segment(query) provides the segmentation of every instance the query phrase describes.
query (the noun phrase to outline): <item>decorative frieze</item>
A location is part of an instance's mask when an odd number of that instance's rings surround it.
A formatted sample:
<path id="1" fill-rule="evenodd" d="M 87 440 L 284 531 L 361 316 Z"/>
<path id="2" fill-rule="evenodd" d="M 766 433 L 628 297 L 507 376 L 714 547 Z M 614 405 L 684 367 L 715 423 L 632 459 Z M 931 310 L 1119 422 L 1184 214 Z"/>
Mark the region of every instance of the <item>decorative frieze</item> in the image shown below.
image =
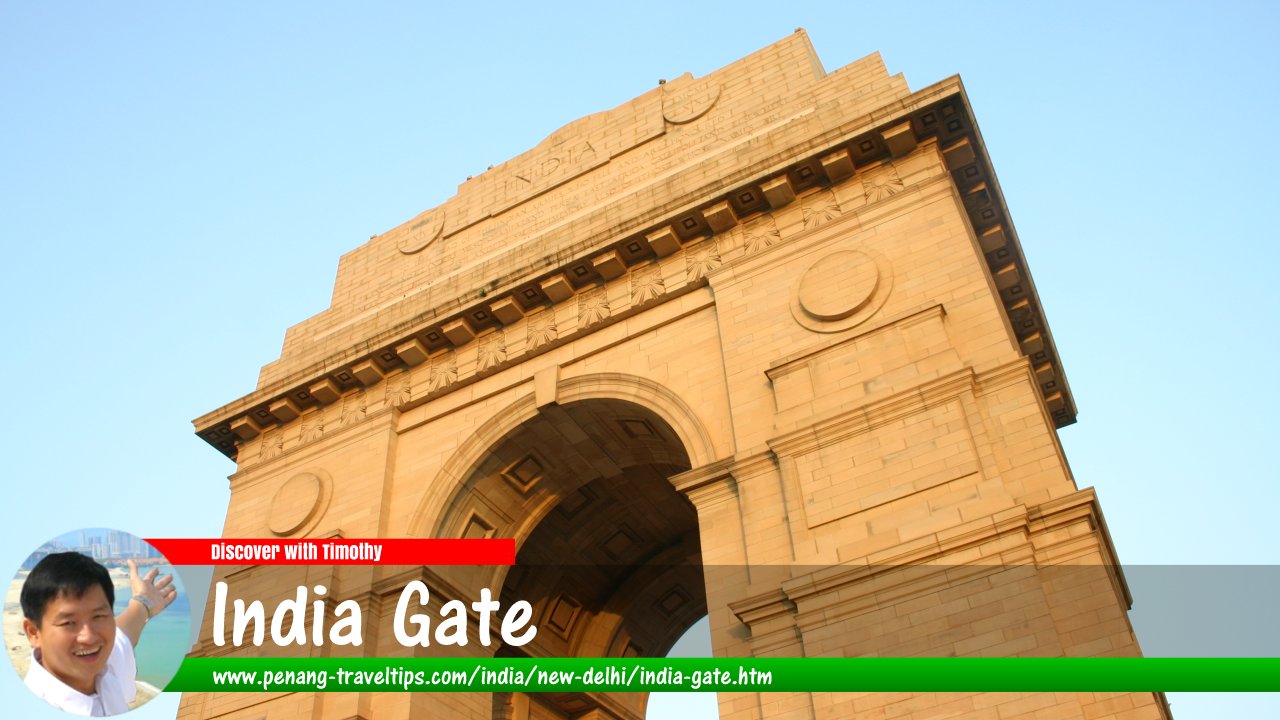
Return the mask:
<path id="1" fill-rule="evenodd" d="M 610 307 L 606 287 L 596 287 L 585 291 L 578 296 L 578 327 L 587 327 L 601 322 L 610 316 Z"/>
<path id="2" fill-rule="evenodd" d="M 781 242 L 781 235 L 774 219 L 768 215 L 763 215 L 745 226 L 743 231 L 744 243 L 744 252 L 749 255 Z"/>
<path id="3" fill-rule="evenodd" d="M 396 378 L 386 383 L 384 402 L 385 406 L 391 408 L 399 408 L 408 404 L 412 398 L 412 385 L 408 373 L 403 373 Z"/>
<path id="4" fill-rule="evenodd" d="M 504 362 L 507 358 L 507 353 L 504 335 L 502 330 L 495 331 L 479 338 L 477 362 L 477 372 L 485 372 Z"/>
<path id="5" fill-rule="evenodd" d="M 1037 366 L 1046 403 L 1051 397 L 1055 419 L 1062 425 L 1074 419 L 1074 408 L 1037 304 L 1029 297 L 1024 258 L 1002 212 L 963 106 L 942 101 L 935 109 L 927 109 L 797 161 L 791 168 L 742 184 L 695 208 L 680 210 L 663 222 L 578 258 L 562 258 L 549 274 L 492 295 L 487 288 L 477 291 L 472 304 L 329 372 L 200 431 L 202 437 L 229 454 L 272 428 L 299 421 L 309 443 L 337 425 L 348 426 L 366 417 L 365 389 L 388 383 L 387 376 L 400 378 L 380 392 L 386 407 L 402 407 L 415 400 L 409 371 L 427 365 L 420 396 L 446 392 L 460 381 L 456 350 L 476 342 L 475 363 L 466 365 L 466 376 L 487 374 L 564 339 L 554 306 L 575 300 L 577 321 L 570 333 L 593 330 L 638 308 L 702 284 L 715 269 L 813 230 L 905 191 L 916 175 L 904 179 L 892 159 L 910 156 L 917 146 L 938 137 L 938 150 L 961 192 L 1022 348 Z M 871 305 L 878 305 L 892 276 L 881 257 L 860 264 L 865 269 L 840 296 L 841 307 L 825 307 L 821 292 L 809 289 L 810 302 L 795 301 L 796 320 L 826 333 L 864 316 Z M 701 102 L 714 103 L 718 88 L 682 83 L 663 97 L 668 122 L 695 121 Z M 439 238 L 445 219 L 442 207 L 417 221 L 400 241 L 400 252 L 414 254 Z M 788 206 L 785 238 L 774 210 Z M 674 287 L 670 263 L 684 266 L 683 278 Z M 337 404 L 340 409 L 328 423 L 320 408 Z M 510 347 L 506 330 L 524 334 L 524 341 Z M 610 295 L 609 288 L 620 282 L 629 283 L 624 292 Z"/>
<path id="6" fill-rule="evenodd" d="M 715 238 L 710 238 L 693 244 L 686 248 L 686 270 L 689 283 L 696 283 L 705 278 L 708 274 L 722 265 L 722 260 Z"/>
<path id="7" fill-rule="evenodd" d="M 434 358 L 430 366 L 428 382 L 429 392 L 436 392 L 456 382 L 458 377 L 458 372 L 455 355 L 451 352 L 446 352 Z"/>
<path id="8" fill-rule="evenodd" d="M 317 441 L 323 438 L 325 430 L 325 409 L 321 408 L 307 414 L 303 416 L 300 428 L 300 441 L 303 443 L 309 443 Z"/>
<path id="9" fill-rule="evenodd" d="M 868 202 L 875 202 L 885 199 L 902 191 L 904 185 L 895 168 L 892 164 L 885 164 L 878 167 L 864 176 L 862 182 L 865 196 Z"/>
<path id="10" fill-rule="evenodd" d="M 529 316 L 527 327 L 527 349 L 535 350 L 557 339 L 558 334 L 554 309 L 546 309 Z"/>
<path id="11" fill-rule="evenodd" d="M 635 268 L 631 274 L 631 304 L 638 306 L 654 300 L 661 296 L 665 291 L 665 286 L 660 264 L 652 263 Z"/>
<path id="12" fill-rule="evenodd" d="M 347 395 L 343 397 L 340 421 L 341 427 L 347 427 L 355 425 L 364 419 L 367 410 L 365 393 L 361 390 Z"/>
<path id="13" fill-rule="evenodd" d="M 267 432 L 262 435 L 259 457 L 261 461 L 269 460 L 280 455 L 283 451 L 284 443 L 284 437 L 283 430 L 279 429 L 274 429 Z"/>
<path id="14" fill-rule="evenodd" d="M 807 197 L 802 205 L 802 218 L 804 229 L 810 230 L 821 226 L 841 215 L 841 208 L 834 194 L 829 191 L 823 191 Z"/>

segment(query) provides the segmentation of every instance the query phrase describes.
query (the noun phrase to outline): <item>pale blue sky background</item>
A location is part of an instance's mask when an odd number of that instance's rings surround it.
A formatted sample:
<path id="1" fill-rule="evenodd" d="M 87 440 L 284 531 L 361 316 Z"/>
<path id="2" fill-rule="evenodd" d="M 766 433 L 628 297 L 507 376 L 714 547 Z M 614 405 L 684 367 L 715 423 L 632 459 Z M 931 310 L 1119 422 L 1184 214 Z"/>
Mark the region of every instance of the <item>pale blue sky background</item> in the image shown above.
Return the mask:
<path id="1" fill-rule="evenodd" d="M 1129 563 L 1280 563 L 1275 520 L 1280 493 L 1275 448 L 1277 318 L 1275 200 L 1279 6 L 1268 3 L 1114 5 L 1110 3 L 670 3 L 584 4 L 558 9 L 525 3 L 465 10 L 437 3 L 248 3 L 22 4 L 0 2 L 0 279 L 5 487 L 17 491 L 1 526 L 0 568 L 15 568 L 33 547 L 66 529 L 107 525 L 148 537 L 219 534 L 233 465 L 191 434 L 190 419 L 252 390 L 259 367 L 277 356 L 285 328 L 326 307 L 339 255 L 449 197 L 464 178 L 522 152 L 571 119 L 615 106 L 684 71 L 705 74 L 805 26 L 829 71 L 876 50 L 916 90 L 955 73 L 962 75 L 1026 252 L 1081 414 L 1061 435 L 1079 484 L 1097 488 L 1122 560 Z M 1178 719 L 1280 715 L 1277 696 L 1227 699 L 1177 696 Z M 24 718 L 58 717 L 19 690 L 16 678 L 0 671 L 0 691 Z M 177 697 L 157 700 L 132 717 L 172 718 Z"/>

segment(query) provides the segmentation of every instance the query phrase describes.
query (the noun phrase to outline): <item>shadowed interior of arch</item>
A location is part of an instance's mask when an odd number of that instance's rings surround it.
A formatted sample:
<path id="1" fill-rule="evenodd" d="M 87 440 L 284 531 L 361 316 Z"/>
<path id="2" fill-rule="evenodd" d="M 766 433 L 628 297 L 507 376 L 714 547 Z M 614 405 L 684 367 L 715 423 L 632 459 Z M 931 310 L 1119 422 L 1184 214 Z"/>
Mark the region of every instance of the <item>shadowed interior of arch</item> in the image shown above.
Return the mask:
<path id="1" fill-rule="evenodd" d="M 463 536 L 512 536 L 518 540 L 517 563 L 507 574 L 501 589 L 501 602 L 530 601 L 538 635 L 528 646 L 499 649 L 499 655 L 542 657 L 662 657 L 694 622 L 707 614 L 697 515 L 693 505 L 673 488 L 668 478 L 690 468 L 688 456 L 671 426 L 639 404 L 618 400 L 596 399 L 546 407 L 494 445 L 474 469 L 457 509 L 467 516 Z M 621 718 L 643 718 L 647 698 L 643 694 L 545 693 L 529 697 L 495 696 L 495 717 L 512 703 L 534 703 L 549 717 L 576 717 L 597 706 Z"/>

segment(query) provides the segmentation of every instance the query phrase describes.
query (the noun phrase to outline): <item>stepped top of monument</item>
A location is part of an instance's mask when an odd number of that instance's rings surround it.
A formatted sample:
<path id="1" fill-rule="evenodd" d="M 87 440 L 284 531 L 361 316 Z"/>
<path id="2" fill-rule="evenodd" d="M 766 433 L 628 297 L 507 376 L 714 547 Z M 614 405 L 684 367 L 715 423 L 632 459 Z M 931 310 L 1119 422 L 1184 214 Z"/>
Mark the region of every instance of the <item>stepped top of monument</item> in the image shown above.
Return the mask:
<path id="1" fill-rule="evenodd" d="M 712 182 L 724 175 L 733 157 L 694 169 L 701 159 L 727 147 L 748 144 L 765 128 L 792 121 L 822 105 L 839 105 L 842 116 L 860 116 L 910 93 L 903 77 L 889 75 L 877 53 L 829 74 L 824 71 L 806 34 L 801 31 L 699 79 L 686 73 L 612 109 L 589 115 L 559 128 L 532 149 L 460 184 L 456 195 L 341 257 L 330 308 L 288 330 L 280 359 L 262 368 L 260 389 L 383 330 L 389 308 L 402 317 L 450 310 L 459 302 L 496 289 L 506 278 L 548 266 L 576 240 L 606 232 L 611 224 L 626 232 L 626 215 L 645 210 L 626 202 L 637 189 L 663 185 L 693 169 Z"/>
<path id="2" fill-rule="evenodd" d="M 287 330 L 280 358 L 262 367 L 256 391 L 196 420 L 197 433 L 228 455 L 236 455 L 236 444 L 305 410 L 463 345 L 501 325 L 595 285 L 615 263 L 624 267 L 664 253 L 660 243 L 680 245 L 719 230 L 710 209 L 722 205 L 743 217 L 768 208 L 775 201 L 768 187 L 780 177 L 790 177 L 799 191 L 884 160 L 930 137 L 959 150 L 950 158 L 979 169 L 963 189 L 975 231 L 996 238 L 1020 291 L 1033 302 L 1018 321 L 1030 332 L 1044 330 L 1039 357 L 1058 365 L 1018 243 L 957 76 L 912 93 L 901 75 L 889 75 L 878 53 L 825 72 L 805 32 L 796 33 L 700 78 L 686 73 L 614 108 L 583 117 L 554 131 L 535 147 L 462 183 L 454 196 L 342 256 L 329 308 Z M 1060 425 L 1073 421 L 1075 412 L 1064 382 L 1060 407 L 1053 412 Z M 325 400 L 313 393 L 316 383 L 326 384 Z M 672 239 L 654 239 L 653 233 L 667 231 Z M 753 206 L 743 199 L 754 194 L 761 204 Z M 616 257 L 601 266 L 601 252 Z M 828 166 L 832 151 L 844 158 Z"/>

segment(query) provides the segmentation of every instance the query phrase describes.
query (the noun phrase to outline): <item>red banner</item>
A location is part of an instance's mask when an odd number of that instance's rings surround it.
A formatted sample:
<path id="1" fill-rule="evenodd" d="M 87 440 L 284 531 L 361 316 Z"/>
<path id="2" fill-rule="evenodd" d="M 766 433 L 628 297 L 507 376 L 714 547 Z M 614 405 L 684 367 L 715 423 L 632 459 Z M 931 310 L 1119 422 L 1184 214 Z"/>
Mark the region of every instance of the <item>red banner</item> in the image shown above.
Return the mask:
<path id="1" fill-rule="evenodd" d="M 267 565 L 272 564 L 295 565 L 373 564 L 382 565 L 513 565 L 515 561 L 515 543 L 513 539 L 319 539 L 162 538 L 146 540 L 174 565 Z"/>

